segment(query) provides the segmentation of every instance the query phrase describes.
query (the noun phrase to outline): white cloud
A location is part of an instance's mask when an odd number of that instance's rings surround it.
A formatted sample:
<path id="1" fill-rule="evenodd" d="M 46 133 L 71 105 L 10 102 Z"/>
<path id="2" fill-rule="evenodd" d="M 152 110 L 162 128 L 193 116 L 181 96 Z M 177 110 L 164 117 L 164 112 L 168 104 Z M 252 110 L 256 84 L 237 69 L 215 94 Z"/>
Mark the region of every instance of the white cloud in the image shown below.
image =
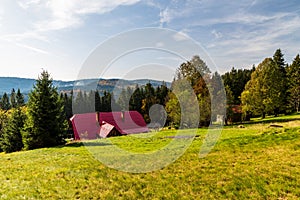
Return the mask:
<path id="1" fill-rule="evenodd" d="M 159 13 L 160 19 L 160 27 L 161 27 L 165 26 L 163 25 L 170 22 L 171 21 L 171 17 L 170 12 L 168 8 L 165 9 L 160 11 L 160 15 Z"/>
<path id="2" fill-rule="evenodd" d="M 32 39 L 33 38 L 37 40 L 39 40 L 45 42 L 49 42 L 49 41 L 46 36 L 44 36 L 40 34 L 36 31 L 27 31 L 23 33 L 9 34 L 0 36 L 1 39 L 5 39 L 10 41 L 14 40 L 15 41 L 20 41 L 28 39 Z"/>
<path id="3" fill-rule="evenodd" d="M 50 53 L 46 51 L 39 48 L 33 46 L 20 43 L 15 43 L 15 45 L 20 47 L 28 49 L 37 53 L 46 54 L 48 55 Z"/>
<path id="4" fill-rule="evenodd" d="M 130 5 L 137 3 L 140 0 L 105 0 L 97 1 L 75 0 L 50 0 L 46 1 L 34 0 L 29 0 L 27 1 L 21 1 L 18 3 L 21 8 L 37 12 L 34 14 L 39 15 L 39 17 L 43 19 L 35 22 L 35 29 L 39 31 L 43 31 L 60 30 L 60 29 L 77 27 L 81 26 L 84 22 L 84 16 L 91 14 L 101 14 L 109 12 L 119 6 Z"/>
<path id="5" fill-rule="evenodd" d="M 32 6 L 37 5 L 40 3 L 40 0 L 32 0 L 26 1 L 22 0 L 24 1 L 19 1 L 18 4 L 21 8 L 26 9 L 27 9 Z"/>
<path id="6" fill-rule="evenodd" d="M 176 41 L 182 41 L 189 40 L 189 36 L 183 31 L 180 31 L 178 32 L 173 35 L 173 39 Z"/>
<path id="7" fill-rule="evenodd" d="M 283 21 L 274 26 L 274 23 L 267 24 L 264 29 L 256 30 L 252 32 L 248 32 L 234 33 L 233 37 L 229 39 L 225 39 L 222 41 L 210 44 L 210 52 L 216 56 L 218 67 L 228 67 L 234 65 L 238 67 L 249 67 L 253 65 L 261 62 L 263 58 L 272 56 L 276 49 L 280 48 L 283 50 L 288 50 L 289 54 L 285 57 L 287 62 L 290 62 L 299 50 L 297 41 L 291 39 L 292 35 L 300 35 L 299 19 L 295 18 L 295 19 L 289 21 L 289 23 Z M 233 60 L 227 58 L 234 58 Z"/>
<path id="8" fill-rule="evenodd" d="M 222 38 L 222 33 L 217 31 L 214 29 L 215 30 L 211 30 L 213 31 L 211 32 L 214 36 L 217 40 L 218 39 Z"/>
<path id="9" fill-rule="evenodd" d="M 162 42 L 158 42 L 154 45 L 159 48 L 160 48 L 165 46 L 166 45 Z"/>

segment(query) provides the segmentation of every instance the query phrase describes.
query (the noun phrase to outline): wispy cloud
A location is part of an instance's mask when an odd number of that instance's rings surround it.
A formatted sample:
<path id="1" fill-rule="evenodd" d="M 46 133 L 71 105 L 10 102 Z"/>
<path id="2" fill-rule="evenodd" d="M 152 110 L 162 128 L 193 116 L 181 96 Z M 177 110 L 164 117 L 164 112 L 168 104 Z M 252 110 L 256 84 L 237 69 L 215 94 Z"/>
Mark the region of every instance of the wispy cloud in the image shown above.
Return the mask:
<path id="1" fill-rule="evenodd" d="M 35 30 L 31 31 L 28 31 L 21 33 L 8 34 L 0 36 L 0 38 L 5 39 L 11 40 L 20 41 L 28 39 L 30 39 L 34 38 L 35 40 L 39 40 L 45 42 L 49 42 L 49 41 L 46 36 L 45 36 L 41 34 L 40 35 L 38 31 L 34 31 Z"/>
<path id="2" fill-rule="evenodd" d="M 46 3 L 43 2 L 43 6 L 45 10 L 49 10 L 50 14 L 46 20 L 41 21 L 36 24 L 36 28 L 41 31 L 56 30 L 73 27 L 77 27 L 83 24 L 85 16 L 92 14 L 101 14 L 109 12 L 119 6 L 131 5 L 140 1 L 138 0 L 103 0 L 99 1 L 73 0 L 67 0 L 63 1 L 59 0 L 51 0 Z"/>
<path id="3" fill-rule="evenodd" d="M 160 27 L 164 27 L 165 22 L 166 23 L 169 23 L 171 19 L 170 12 L 168 8 L 164 8 L 166 9 L 161 10 L 159 15 L 160 19 Z"/>
<path id="4" fill-rule="evenodd" d="M 8 37 L 4 38 L 2 38 L 4 37 L 0 38 L 0 41 L 6 42 L 22 48 L 24 48 L 33 52 L 47 55 L 51 54 L 49 52 L 40 48 L 38 48 L 32 45 L 30 45 L 20 42 Z"/>
<path id="5" fill-rule="evenodd" d="M 211 32 L 216 39 L 218 39 L 222 38 L 222 33 L 218 31 L 216 31 L 215 29 L 211 31 Z"/>
<path id="6" fill-rule="evenodd" d="M 88 15 L 108 13 L 109 12 L 120 6 L 133 5 L 141 0 L 106 0 L 96 1 L 74 0 L 50 0 L 46 1 L 38 0 L 25 0 L 17 2 L 17 6 L 26 12 L 29 18 L 25 20 L 31 20 L 30 26 L 25 27 L 26 30 L 13 33 L 3 34 L 0 37 L 2 38 L 13 39 L 19 41 L 29 39 L 42 40 L 40 41 L 48 42 L 47 33 L 51 31 L 56 31 L 69 28 L 78 28 L 84 24 L 85 20 Z M 1 8 L 0 10 L 0 26 L 1 24 Z"/>
<path id="7" fill-rule="evenodd" d="M 30 0 L 26 1 L 19 1 L 18 4 L 21 8 L 26 9 L 27 9 L 35 5 L 37 5 L 42 1 L 38 0 Z"/>
<path id="8" fill-rule="evenodd" d="M 189 32 L 187 31 L 189 30 L 186 29 L 182 30 L 178 32 L 173 35 L 173 39 L 176 41 L 182 41 L 189 40 L 190 37 L 189 37 L 187 33 Z"/>
<path id="9" fill-rule="evenodd" d="M 37 48 L 33 46 L 25 44 L 20 43 L 16 43 L 14 44 L 20 47 L 25 48 L 38 53 L 49 55 L 50 53 L 46 51 L 39 48 Z"/>

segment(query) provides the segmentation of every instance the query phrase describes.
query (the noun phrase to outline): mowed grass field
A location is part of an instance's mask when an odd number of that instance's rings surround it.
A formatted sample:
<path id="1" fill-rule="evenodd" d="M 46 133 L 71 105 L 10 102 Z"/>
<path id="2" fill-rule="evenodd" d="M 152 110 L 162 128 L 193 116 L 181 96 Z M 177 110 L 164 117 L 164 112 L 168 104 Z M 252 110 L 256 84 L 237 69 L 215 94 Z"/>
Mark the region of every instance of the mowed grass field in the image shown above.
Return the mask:
<path id="1" fill-rule="evenodd" d="M 128 173 L 109 168 L 97 160 L 82 143 L 72 143 L 61 147 L 19 152 L 8 154 L 0 153 L 0 199 L 300 199 L 300 115 L 293 115 L 276 118 L 268 118 L 264 120 L 255 119 L 252 123 L 244 125 L 246 128 L 238 128 L 237 125 L 224 127 L 222 134 L 216 145 L 206 157 L 199 158 L 200 148 L 207 129 L 198 129 L 196 134 L 200 137 L 195 137 L 191 145 L 179 159 L 167 166 L 159 170 L 147 173 Z M 149 152 L 162 147 L 171 142 L 175 138 L 164 137 L 175 135 L 175 130 L 167 130 L 154 133 L 152 137 L 140 137 L 126 136 L 87 142 L 89 148 L 109 148 L 109 146 L 96 144 L 103 144 L 109 141 L 123 149 L 134 152 Z M 284 126 L 281 128 L 269 128 L 272 123 Z M 114 156 L 112 152 L 106 156 Z"/>

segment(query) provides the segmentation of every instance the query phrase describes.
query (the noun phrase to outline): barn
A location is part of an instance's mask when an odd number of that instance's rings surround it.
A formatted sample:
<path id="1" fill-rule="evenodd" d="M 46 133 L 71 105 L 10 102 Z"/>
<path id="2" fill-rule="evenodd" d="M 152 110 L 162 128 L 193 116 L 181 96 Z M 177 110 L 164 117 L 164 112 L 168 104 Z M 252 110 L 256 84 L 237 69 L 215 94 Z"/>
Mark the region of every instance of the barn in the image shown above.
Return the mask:
<path id="1" fill-rule="evenodd" d="M 74 133 L 74 137 L 76 140 L 85 139 L 95 139 L 100 137 L 103 138 L 107 137 L 124 135 L 148 132 L 149 130 L 142 116 L 139 112 L 135 111 L 123 111 L 119 112 L 98 112 L 92 113 L 76 114 L 70 119 L 72 123 Z"/>

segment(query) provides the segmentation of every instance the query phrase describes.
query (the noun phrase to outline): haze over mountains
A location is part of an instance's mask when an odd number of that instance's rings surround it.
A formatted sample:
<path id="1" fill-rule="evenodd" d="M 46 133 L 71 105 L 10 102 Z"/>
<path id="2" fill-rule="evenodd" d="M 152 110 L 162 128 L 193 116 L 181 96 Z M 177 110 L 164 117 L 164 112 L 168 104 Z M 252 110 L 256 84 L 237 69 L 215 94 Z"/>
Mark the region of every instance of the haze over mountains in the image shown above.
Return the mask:
<path id="1" fill-rule="evenodd" d="M 66 92 L 70 92 L 74 87 L 74 85 L 76 89 L 82 89 L 87 91 L 91 90 L 95 90 L 97 88 L 100 92 L 107 91 L 111 92 L 117 89 L 114 87 L 126 87 L 128 86 L 133 87 L 137 85 L 141 86 L 146 84 L 150 82 L 154 87 L 160 86 L 164 82 L 162 81 L 146 79 L 133 80 L 113 79 L 85 79 L 83 80 L 71 81 L 67 81 L 53 80 L 53 84 L 57 87 L 59 91 Z M 23 78 L 13 77 L 0 77 L 0 96 L 6 93 L 10 94 L 13 87 L 16 91 L 18 87 L 25 96 L 30 92 L 34 85 L 36 80 L 34 79 Z M 165 82 L 167 87 L 171 87 L 169 82 Z"/>

